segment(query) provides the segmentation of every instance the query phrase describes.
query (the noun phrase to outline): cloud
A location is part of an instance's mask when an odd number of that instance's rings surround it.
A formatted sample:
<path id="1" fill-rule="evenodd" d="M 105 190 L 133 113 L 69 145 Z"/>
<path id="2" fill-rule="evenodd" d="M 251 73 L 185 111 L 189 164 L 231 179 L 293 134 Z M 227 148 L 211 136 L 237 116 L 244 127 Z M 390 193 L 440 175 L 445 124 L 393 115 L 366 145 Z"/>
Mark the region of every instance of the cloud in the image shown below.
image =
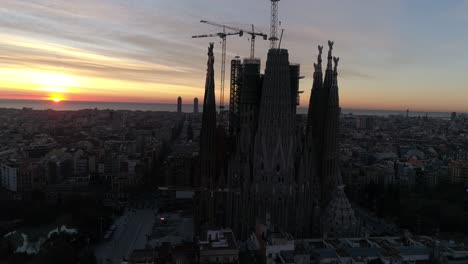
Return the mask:
<path id="1" fill-rule="evenodd" d="M 247 28 L 253 22 L 257 29 L 269 33 L 270 6 L 267 1 L 240 0 L 236 1 L 201 0 L 156 1 L 106 0 L 54 1 L 38 0 L 25 1 L 13 0 L 2 0 L 0 11 L 0 70 L 7 69 L 50 72 L 59 71 L 85 80 L 81 90 L 85 93 L 103 97 L 106 92 L 114 98 L 126 94 L 132 98 L 146 98 L 150 95 L 152 100 L 165 100 L 177 94 L 202 97 L 206 66 L 206 47 L 209 41 L 215 42 L 216 76 L 219 86 L 220 38 L 191 39 L 192 35 L 218 32 L 219 28 L 199 23 L 200 18 Z M 312 65 L 316 58 L 318 44 L 325 44 L 328 39 L 335 40 L 335 56 L 341 57 L 340 72 L 342 86 L 355 85 L 369 90 L 369 96 L 391 92 L 390 86 L 402 87 L 407 84 L 405 78 L 417 69 L 428 69 L 428 75 L 441 74 L 435 66 L 445 63 L 446 71 L 454 71 L 450 59 L 445 59 L 436 50 L 447 47 L 446 42 L 457 43 L 456 47 L 465 47 L 468 41 L 452 30 L 458 26 L 452 18 L 434 16 L 440 9 L 432 9 L 431 19 L 418 14 L 425 1 L 381 0 L 296 0 L 288 3 L 281 1 L 279 15 L 285 30 L 282 46 L 290 50 L 290 61 L 299 63 L 306 78 L 302 83 L 303 90 L 310 90 L 313 69 Z M 233 37 L 228 39 L 228 60 L 237 55 L 248 56 L 250 45 L 247 37 Z M 448 48 L 443 56 L 455 60 L 459 69 L 466 66 L 466 52 Z M 261 57 L 263 67 L 269 43 L 260 39 L 256 44 L 256 55 Z M 444 28 L 443 34 L 449 39 L 438 39 L 420 32 L 437 26 Z M 468 0 L 464 0 L 455 12 L 461 17 L 468 17 Z M 463 82 L 463 75 L 454 76 L 453 81 Z M 458 90 L 452 89 L 451 93 L 460 97 L 464 95 Z M 438 100 L 436 95 L 430 100 Z M 419 8 L 416 13 L 413 6 Z"/>

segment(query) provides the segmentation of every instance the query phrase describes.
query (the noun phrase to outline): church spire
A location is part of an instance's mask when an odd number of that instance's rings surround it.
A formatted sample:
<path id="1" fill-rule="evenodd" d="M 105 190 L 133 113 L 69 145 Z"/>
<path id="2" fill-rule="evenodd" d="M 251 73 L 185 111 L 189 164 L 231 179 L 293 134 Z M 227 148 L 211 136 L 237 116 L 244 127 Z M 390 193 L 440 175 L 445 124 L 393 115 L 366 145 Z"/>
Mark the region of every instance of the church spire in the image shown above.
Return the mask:
<path id="1" fill-rule="evenodd" d="M 206 77 L 204 101 L 203 105 L 202 124 L 200 139 L 200 146 L 201 176 L 200 182 L 202 187 L 211 189 L 216 177 L 216 168 L 215 164 L 216 158 L 216 116 L 215 93 L 214 68 L 213 69 L 214 62 L 213 47 L 213 43 L 210 43 L 208 50 L 207 73 Z"/>
<path id="2" fill-rule="evenodd" d="M 327 60 L 328 60 L 327 63 L 327 70 L 332 70 L 332 57 L 333 59 L 332 53 L 334 42 L 329 40 L 328 43 L 329 48 Z"/>
<path id="3" fill-rule="evenodd" d="M 326 94 L 328 94 L 328 91 L 331 87 L 333 79 L 333 56 L 332 54 L 334 42 L 332 41 L 328 41 L 329 50 L 328 51 L 327 64 L 326 73 L 325 71 L 324 89 L 328 90 L 327 91 Z M 327 102 L 327 100 L 325 97 L 325 102 Z"/>
<path id="4" fill-rule="evenodd" d="M 316 66 L 316 71 L 315 71 L 316 73 L 319 72 L 321 73 L 322 69 L 321 67 L 322 65 L 322 58 L 323 46 L 318 45 L 320 46 L 318 46 L 319 53 L 317 57 L 317 64 L 315 64 Z"/>
<path id="5" fill-rule="evenodd" d="M 325 134 L 325 122 L 327 117 L 328 105 L 328 99 L 334 76 L 333 71 L 333 67 L 332 62 L 333 58 L 332 54 L 334 42 L 329 40 L 328 43 L 329 51 L 328 49 L 327 66 L 325 73 L 325 76 L 317 105 L 318 105 L 317 116 L 318 114 L 317 123 L 317 127 L 316 134 L 318 151 L 319 157 L 323 151 L 323 147 Z"/>
<path id="6" fill-rule="evenodd" d="M 338 141 L 339 133 L 339 105 L 338 80 L 338 74 L 337 70 L 339 59 L 335 57 L 333 60 L 335 64 L 334 70 L 327 70 L 327 74 L 331 74 L 332 76 L 330 89 L 328 91 L 328 96 L 326 106 L 326 118 L 324 124 L 323 142 L 321 175 L 322 179 L 322 199 L 323 205 L 327 205 L 331 198 L 333 193 L 338 186 L 342 184 L 342 181 L 339 164 L 339 145 Z"/>
<path id="7" fill-rule="evenodd" d="M 308 136 L 315 138 L 319 135 L 318 130 L 319 132 L 319 127 L 320 111 L 319 106 L 321 99 L 321 93 L 323 84 L 322 63 L 322 57 L 323 46 L 318 45 L 318 49 L 319 53 L 317 57 L 317 64 L 314 63 L 314 69 L 315 69 L 313 77 L 314 79 L 310 97 L 309 102 L 309 106 L 308 111 L 306 132 Z"/>
<path id="8" fill-rule="evenodd" d="M 295 126 L 295 116 L 291 107 L 290 70 L 289 55 L 286 49 L 269 49 L 262 90 L 257 133 L 255 137 L 253 170 L 254 174 L 252 185 L 252 194 L 257 204 L 256 218 L 269 223 L 287 232 L 293 232 L 295 226 L 291 224 L 296 220 L 288 215 L 295 200 L 295 184 L 295 137 L 294 132 Z"/>

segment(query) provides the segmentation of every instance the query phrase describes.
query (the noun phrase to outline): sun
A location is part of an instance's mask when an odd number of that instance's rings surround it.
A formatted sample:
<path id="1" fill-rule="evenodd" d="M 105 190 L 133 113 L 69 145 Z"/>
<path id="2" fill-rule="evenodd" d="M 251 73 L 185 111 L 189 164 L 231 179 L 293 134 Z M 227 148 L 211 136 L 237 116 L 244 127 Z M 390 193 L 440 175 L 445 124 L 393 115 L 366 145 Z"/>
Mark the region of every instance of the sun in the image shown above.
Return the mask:
<path id="1" fill-rule="evenodd" d="M 52 98 L 53 101 L 57 103 L 62 101 L 62 99 L 58 97 L 53 97 L 55 98 Z"/>

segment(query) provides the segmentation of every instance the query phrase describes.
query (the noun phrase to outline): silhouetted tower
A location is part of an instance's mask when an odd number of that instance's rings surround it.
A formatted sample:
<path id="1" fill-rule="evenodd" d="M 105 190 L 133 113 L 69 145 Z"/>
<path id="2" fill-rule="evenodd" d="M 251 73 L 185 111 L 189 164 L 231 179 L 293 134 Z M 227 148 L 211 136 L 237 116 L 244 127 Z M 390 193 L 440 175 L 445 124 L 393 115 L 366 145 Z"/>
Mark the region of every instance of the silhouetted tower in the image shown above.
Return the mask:
<path id="1" fill-rule="evenodd" d="M 318 46 L 319 53 L 316 65 L 314 62 L 314 79 L 310 97 L 309 104 L 307 119 L 306 133 L 316 141 L 320 137 L 321 133 L 321 129 L 322 125 L 320 124 L 322 116 L 320 106 L 322 101 L 323 87 L 322 61 L 322 56 L 323 46 Z"/>
<path id="2" fill-rule="evenodd" d="M 196 96 L 194 99 L 194 108 L 193 112 L 195 113 L 199 113 L 199 110 L 198 99 Z"/>
<path id="3" fill-rule="evenodd" d="M 320 93 L 322 89 L 323 82 L 322 69 L 322 58 L 321 58 L 323 46 L 318 46 L 319 52 L 316 65 L 314 62 L 314 72 L 313 77 L 314 79 L 309 102 L 309 106 L 306 125 L 306 132 L 299 171 L 298 187 L 298 203 L 297 207 L 300 208 L 297 212 L 297 219 L 296 232 L 296 237 L 309 237 L 312 235 L 320 234 L 321 223 L 320 220 L 320 186 L 319 169 L 320 163 L 318 157 L 317 152 L 318 130 L 319 111 Z"/>
<path id="4" fill-rule="evenodd" d="M 243 239 L 247 238 L 255 224 L 255 218 L 253 194 L 251 188 L 253 183 L 254 149 L 255 136 L 257 131 L 261 92 L 262 88 L 262 78 L 260 71 L 261 61 L 258 59 L 243 59 L 243 68 L 242 87 L 239 102 L 239 123 L 240 131 L 237 138 L 236 155 L 238 170 L 232 173 L 232 182 L 238 185 L 238 189 L 240 189 L 241 200 L 239 206 L 240 210 L 234 213 L 233 217 L 239 224 L 233 223 L 232 225 L 235 230 L 238 231 Z"/>
<path id="5" fill-rule="evenodd" d="M 323 156 L 324 145 L 325 141 L 325 123 L 328 118 L 329 99 L 331 87 L 332 87 L 334 75 L 333 70 L 333 58 L 332 54 L 334 42 L 328 40 L 329 49 L 327 59 L 327 65 L 325 73 L 325 77 L 323 83 L 322 89 L 320 91 L 318 100 L 318 114 L 317 112 L 318 117 L 317 130 L 318 135 L 317 140 L 318 153 L 319 157 Z"/>
<path id="6" fill-rule="evenodd" d="M 334 57 L 335 63 L 335 68 L 329 73 L 329 67 L 327 64 L 327 75 L 331 75 L 331 87 L 325 91 L 328 93 L 324 126 L 323 138 L 322 161 L 321 171 L 322 181 L 322 202 L 327 205 L 330 200 L 331 195 L 339 185 L 342 185 L 339 163 L 339 146 L 338 139 L 339 131 L 338 133 L 339 125 L 339 102 L 337 78 L 337 68 L 339 59 Z M 330 50 L 332 49 L 333 42 L 329 42 Z"/>
<path id="7" fill-rule="evenodd" d="M 322 220 L 323 232 L 330 236 L 337 237 L 353 236 L 356 235 L 357 222 L 352 208 L 344 191 L 344 187 L 342 180 L 339 163 L 339 119 L 340 113 L 339 102 L 338 79 L 338 74 L 337 70 L 338 66 L 339 58 L 334 57 L 333 60 L 335 64 L 332 73 L 331 85 L 328 91 L 327 110 L 324 125 L 322 161 L 321 172 L 322 180 L 321 184 L 322 188 L 322 202 L 324 206 L 324 215 Z M 330 51 L 334 43 L 329 41 Z M 329 71 L 327 64 L 327 75 Z"/>
<path id="8" fill-rule="evenodd" d="M 242 89 L 239 100 L 240 131 L 239 142 L 239 149 L 243 160 L 252 160 L 254 138 L 257 130 L 260 101 L 262 86 L 262 78 L 260 71 L 261 61 L 258 59 L 243 59 L 243 66 Z"/>
<path id="9" fill-rule="evenodd" d="M 180 113 L 182 112 L 182 98 L 179 96 L 177 100 L 177 112 Z"/>
<path id="10" fill-rule="evenodd" d="M 213 43 L 210 43 L 208 54 L 208 66 L 206 80 L 203 108 L 202 121 L 202 125 L 200 135 L 200 148 L 201 174 L 201 186 L 205 188 L 210 188 L 214 186 L 214 182 L 216 169 L 215 162 L 216 158 L 215 155 L 216 149 L 215 145 L 216 141 L 216 115 L 215 94 L 214 73 L 213 66 L 214 62 L 213 47 Z"/>
<path id="11" fill-rule="evenodd" d="M 215 221 L 215 214 L 213 192 L 215 189 L 217 179 L 216 170 L 216 133 L 217 135 L 216 125 L 215 85 L 213 63 L 214 65 L 213 44 L 211 42 L 208 51 L 207 73 L 206 78 L 205 91 L 202 116 L 202 126 L 200 134 L 200 156 L 199 160 L 200 168 L 200 174 L 197 182 L 199 186 L 200 190 L 196 200 L 197 202 L 197 218 L 195 222 L 195 227 L 203 229 L 210 225 L 213 225 Z"/>
<path id="12" fill-rule="evenodd" d="M 284 49 L 270 49 L 268 54 L 262 91 L 257 130 L 254 146 L 254 169 L 253 182 L 251 191 L 254 197 L 255 215 L 259 222 L 267 223 L 269 219 L 273 225 L 278 227 L 282 230 L 289 232 L 295 229 L 295 181 L 295 118 L 291 105 L 291 83 L 288 51 Z"/>

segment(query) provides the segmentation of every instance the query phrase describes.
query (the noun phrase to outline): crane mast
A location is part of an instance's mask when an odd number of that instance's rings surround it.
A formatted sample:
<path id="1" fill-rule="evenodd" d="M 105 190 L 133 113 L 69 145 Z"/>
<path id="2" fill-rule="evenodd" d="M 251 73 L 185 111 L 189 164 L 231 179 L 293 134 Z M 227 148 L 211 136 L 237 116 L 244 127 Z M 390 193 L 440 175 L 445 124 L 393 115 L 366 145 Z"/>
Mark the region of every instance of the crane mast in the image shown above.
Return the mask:
<path id="1" fill-rule="evenodd" d="M 235 27 L 221 24 L 205 20 L 201 20 L 200 22 L 215 26 L 222 27 L 228 29 L 237 31 L 245 33 L 250 35 L 251 37 L 251 43 L 250 58 L 254 59 L 255 51 L 255 42 L 256 36 L 260 36 L 261 37 L 265 40 L 269 37 L 265 34 L 260 32 L 255 32 L 254 26 L 252 23 L 252 27 L 251 31 L 249 30 L 242 29 Z"/>
<path id="2" fill-rule="evenodd" d="M 275 49 L 277 44 L 278 39 L 277 34 L 278 36 L 278 22 L 279 24 L 278 15 L 278 2 L 281 0 L 271 0 L 271 12 L 270 31 L 270 39 L 269 37 L 270 43 L 270 49 Z"/>
<path id="3" fill-rule="evenodd" d="M 253 59 L 255 55 L 255 40 L 256 36 L 257 35 L 253 34 L 251 36 L 251 43 L 250 58 Z M 254 32 L 254 26 L 252 23 L 252 32 Z"/>
<path id="4" fill-rule="evenodd" d="M 221 71 L 221 84 L 220 101 L 220 114 L 224 109 L 224 91 L 225 75 L 225 71 L 226 51 L 226 42 L 225 27 L 223 27 L 224 38 L 222 38 L 222 52 Z"/>
<path id="5" fill-rule="evenodd" d="M 226 49 L 226 38 L 227 36 L 236 35 L 242 36 L 243 32 L 242 31 L 226 33 L 226 26 L 222 26 L 222 32 L 221 32 L 214 34 L 206 34 L 202 35 L 192 36 L 192 38 L 216 37 L 220 37 L 222 40 L 222 51 L 221 68 L 221 72 L 220 91 L 220 95 L 219 104 L 220 112 L 223 111 L 224 107 L 224 91 L 225 75 L 225 71 Z"/>

